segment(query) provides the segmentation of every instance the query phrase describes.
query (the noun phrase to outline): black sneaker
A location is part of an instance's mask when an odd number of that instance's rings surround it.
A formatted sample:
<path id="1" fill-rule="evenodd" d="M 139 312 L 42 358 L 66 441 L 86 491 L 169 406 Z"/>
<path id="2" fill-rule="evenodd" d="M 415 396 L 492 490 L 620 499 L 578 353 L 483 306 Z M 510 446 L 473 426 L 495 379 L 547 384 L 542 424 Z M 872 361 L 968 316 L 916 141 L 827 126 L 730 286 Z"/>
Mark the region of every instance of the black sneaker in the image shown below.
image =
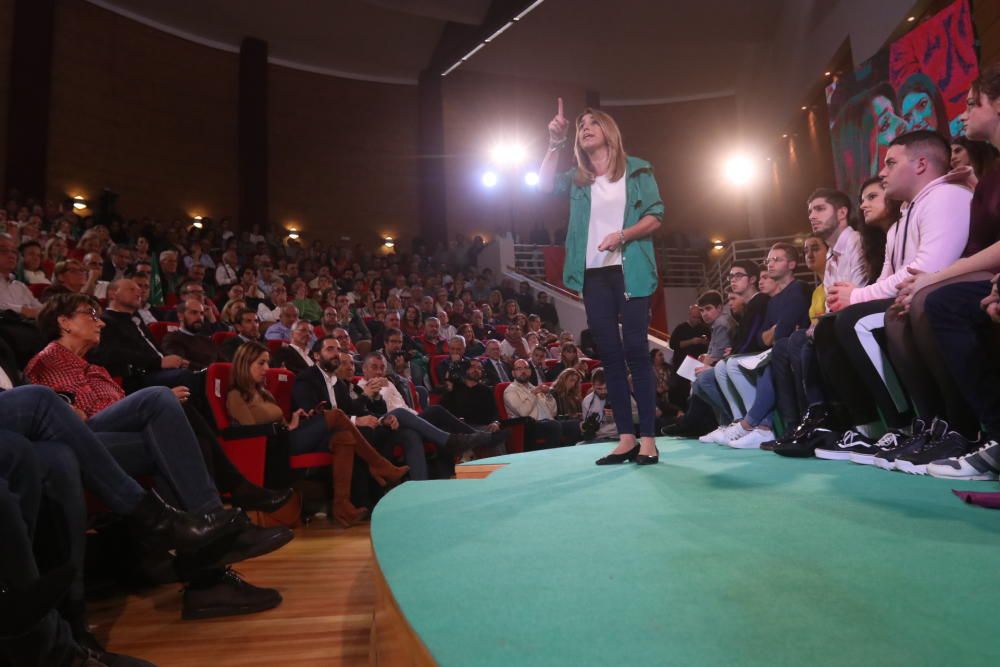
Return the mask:
<path id="1" fill-rule="evenodd" d="M 818 427 L 813 429 L 810 435 L 800 440 L 793 440 L 774 447 L 773 453 L 786 457 L 803 458 L 815 457 L 816 448 L 831 446 L 841 435 L 826 428 Z"/>
<path id="2" fill-rule="evenodd" d="M 257 587 L 245 581 L 232 569 L 227 568 L 216 580 L 198 586 L 190 585 L 183 591 L 182 618 L 186 620 L 211 618 L 254 613 L 274 608 L 281 604 L 283 598 L 276 589 Z"/>
<path id="3" fill-rule="evenodd" d="M 884 435 L 877 441 L 867 448 L 858 447 L 851 451 L 849 456 L 849 460 L 854 463 L 864 465 L 874 465 L 874 459 L 879 454 L 897 449 L 902 445 L 904 440 L 909 438 L 910 436 L 900 431 L 890 431 Z"/>
<path id="4" fill-rule="evenodd" d="M 947 430 L 947 422 L 935 418 L 930 425 L 920 418 L 914 418 L 912 437 L 900 440 L 898 446 L 894 449 L 883 452 L 875 456 L 873 460 L 874 465 L 886 470 L 894 470 L 897 458 L 925 449 L 929 444 L 941 438 Z"/>
<path id="5" fill-rule="evenodd" d="M 831 443 L 820 446 L 815 449 L 815 456 L 820 459 L 831 460 L 850 460 L 853 452 L 870 452 L 875 446 L 875 441 L 850 428 L 837 440 Z"/>
<path id="6" fill-rule="evenodd" d="M 935 461 L 961 457 L 979 448 L 980 443 L 970 441 L 956 431 L 949 431 L 938 440 L 930 442 L 920 450 L 897 456 L 895 463 L 895 469 L 909 474 L 927 475 L 927 465 Z"/>

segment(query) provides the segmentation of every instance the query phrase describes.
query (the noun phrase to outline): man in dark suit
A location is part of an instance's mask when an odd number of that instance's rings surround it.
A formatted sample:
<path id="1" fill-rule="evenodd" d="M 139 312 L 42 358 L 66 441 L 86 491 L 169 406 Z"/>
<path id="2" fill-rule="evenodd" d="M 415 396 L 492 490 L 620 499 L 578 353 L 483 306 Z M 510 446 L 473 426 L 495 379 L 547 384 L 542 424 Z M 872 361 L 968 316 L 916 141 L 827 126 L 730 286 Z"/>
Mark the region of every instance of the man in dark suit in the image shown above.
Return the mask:
<path id="1" fill-rule="evenodd" d="M 512 378 L 510 369 L 505 362 L 501 358 L 499 341 L 494 340 L 489 340 L 486 344 L 486 357 L 483 361 L 483 383 L 490 387 L 493 387 L 502 382 L 510 382 Z"/>
<path id="2" fill-rule="evenodd" d="M 271 354 L 270 365 L 273 369 L 283 367 L 296 374 L 314 365 L 314 361 L 310 353 L 310 349 L 315 335 L 313 327 L 308 321 L 299 320 L 292 326 L 290 343 Z"/>
<path id="3" fill-rule="evenodd" d="M 194 393 L 203 392 L 204 383 L 199 376 L 187 370 L 188 360 L 178 355 L 164 355 L 154 341 L 152 335 L 137 313 L 141 300 L 141 291 L 138 284 L 129 278 L 112 282 L 108 289 L 109 304 L 102 316 L 105 326 L 102 331 L 100 343 L 86 357 L 91 362 L 105 367 L 112 376 L 122 377 L 126 392 L 131 392 L 143 387 L 157 385 L 174 386 L 185 385 Z"/>
<path id="4" fill-rule="evenodd" d="M 397 445 L 403 448 L 406 461 L 410 468 L 410 480 L 428 480 L 430 473 L 422 436 L 410 429 L 402 428 L 394 416 L 377 417 L 372 411 L 385 415 L 386 409 L 385 402 L 374 388 L 367 392 L 361 391 L 352 383 L 353 373 L 353 361 L 350 354 L 342 352 L 336 337 L 328 336 L 318 341 L 312 348 L 315 365 L 297 374 L 293 388 L 293 408 L 311 410 L 324 403 L 329 407 L 340 409 L 349 415 L 364 437 L 384 455 L 390 458 Z"/>
<path id="5" fill-rule="evenodd" d="M 546 380 L 546 375 L 545 360 L 547 357 L 547 352 L 545 348 L 541 346 L 536 346 L 532 351 L 529 361 L 529 365 L 532 373 L 530 382 L 537 386 L 543 384 Z"/>
<path id="6" fill-rule="evenodd" d="M 203 370 L 213 363 L 223 360 L 220 354 L 221 350 L 205 333 L 205 309 L 201 299 L 190 297 L 176 305 L 181 328 L 165 335 L 162 342 L 163 353 L 176 355 L 189 360 L 189 370 L 196 371 Z"/>
<path id="7" fill-rule="evenodd" d="M 256 312 L 249 309 L 242 309 L 237 311 L 234 317 L 237 335 L 224 341 L 220 347 L 219 356 L 225 361 L 231 362 L 240 346 L 247 342 L 260 340 L 259 320 Z"/>

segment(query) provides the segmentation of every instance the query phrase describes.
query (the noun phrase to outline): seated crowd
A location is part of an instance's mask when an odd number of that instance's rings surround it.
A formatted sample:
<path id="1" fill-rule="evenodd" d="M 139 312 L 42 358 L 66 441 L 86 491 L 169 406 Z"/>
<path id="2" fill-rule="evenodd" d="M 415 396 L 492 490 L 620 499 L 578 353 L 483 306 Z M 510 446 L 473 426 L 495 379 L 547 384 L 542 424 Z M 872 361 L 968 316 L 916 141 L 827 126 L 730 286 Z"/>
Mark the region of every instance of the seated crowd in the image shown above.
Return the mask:
<path id="1" fill-rule="evenodd" d="M 893 139 L 880 171 L 862 184 L 856 200 L 835 189 L 819 188 L 805 201 L 810 229 L 800 247 L 778 242 L 769 250 L 764 267 L 750 261 L 737 261 L 730 267 L 728 296 L 712 290 L 701 294 L 687 321 L 676 329 L 671 340 L 676 370 L 685 356 L 699 360 L 682 420 L 664 429 L 666 434 L 700 436 L 701 442 L 769 450 L 782 456 L 845 460 L 913 474 L 965 480 L 996 480 L 1000 474 L 1000 392 L 996 338 L 1000 316 L 997 282 L 1000 268 L 1000 173 L 995 145 L 1000 145 L 1000 64 L 987 67 L 969 92 L 965 117 L 967 136 L 951 140 L 934 131 L 916 129 Z M 815 288 L 793 277 L 801 261 L 815 277 Z M 687 387 L 674 376 L 675 398 Z"/>
<path id="2" fill-rule="evenodd" d="M 235 235 L 228 220 L 189 224 L 80 218 L 72 207 L 44 206 L 12 197 L 0 213 L 0 525 L 9 559 L 0 572 L 0 664 L 148 665 L 140 659 L 108 653 L 88 629 L 84 600 L 86 534 L 93 515 L 110 511 L 126 521 L 99 524 L 127 527 L 131 547 L 124 557 L 129 583 L 183 582 L 182 618 L 201 619 L 269 610 L 282 602 L 277 590 L 252 586 L 229 566 L 277 550 L 293 539 L 291 528 L 255 526 L 244 511 L 299 513 L 292 469 L 256 478 L 227 446 L 228 440 L 265 435 L 269 447 L 286 447 L 290 457 L 326 454 L 331 470 L 327 517 L 345 528 L 363 520 L 387 488 L 404 481 L 451 477 L 462 458 L 617 438 L 598 361 L 583 355 L 546 294 L 474 268 L 480 242 L 426 250 L 418 241 L 412 254 L 384 254 L 315 243 L 306 248 L 253 232 Z M 291 394 L 281 397 L 268 382 L 271 372 L 287 373 Z M 211 387 L 209 377 L 228 378 L 221 389 Z M 37 544 L 60 545 L 39 555 Z M 303 502 L 302 517 L 316 513 Z"/>

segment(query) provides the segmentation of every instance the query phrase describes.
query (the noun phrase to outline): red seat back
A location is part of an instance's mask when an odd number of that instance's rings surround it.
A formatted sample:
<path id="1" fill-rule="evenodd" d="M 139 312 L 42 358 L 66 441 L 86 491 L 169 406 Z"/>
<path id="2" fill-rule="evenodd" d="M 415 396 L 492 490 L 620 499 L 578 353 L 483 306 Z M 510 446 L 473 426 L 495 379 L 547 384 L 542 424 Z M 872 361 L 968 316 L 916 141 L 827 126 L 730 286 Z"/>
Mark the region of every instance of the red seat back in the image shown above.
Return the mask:
<path id="1" fill-rule="evenodd" d="M 505 337 L 507 331 L 508 325 L 502 324 L 494 325 L 494 329 L 497 333 L 499 338 Z"/>
<path id="2" fill-rule="evenodd" d="M 582 382 L 581 385 L 581 396 L 584 397 L 591 391 L 592 386 L 592 382 Z"/>
<path id="3" fill-rule="evenodd" d="M 40 284 L 31 284 L 27 285 L 28 289 L 36 299 L 41 297 L 44 291 L 51 285 L 42 283 Z"/>
<path id="4" fill-rule="evenodd" d="M 504 390 L 512 383 L 508 382 L 501 382 L 494 386 L 494 398 L 498 413 L 501 419 L 508 419 L 509 417 L 508 413 L 507 413 L 503 398 Z"/>
<path id="5" fill-rule="evenodd" d="M 230 420 L 226 406 L 226 397 L 229 391 L 231 367 L 230 363 L 217 362 L 210 365 L 206 371 L 206 394 L 208 402 L 217 426 L 220 430 L 230 427 Z"/>
<path id="6" fill-rule="evenodd" d="M 555 367 L 559 363 L 560 363 L 558 359 L 545 359 L 544 362 L 545 369 L 548 371 Z"/>
<path id="7" fill-rule="evenodd" d="M 293 373 L 283 368 L 268 369 L 265 381 L 265 386 L 271 393 L 281 408 L 286 419 L 290 419 L 292 411 L 292 390 L 295 377 Z"/>
<path id="8" fill-rule="evenodd" d="M 286 340 L 267 340 L 265 341 L 270 352 L 275 352 L 288 345 L 290 341 Z"/>
<path id="9" fill-rule="evenodd" d="M 220 345 L 226 341 L 236 336 L 236 332 L 224 331 L 212 333 L 211 339 L 214 345 Z"/>
<path id="10" fill-rule="evenodd" d="M 158 345 L 162 344 L 163 339 L 167 333 L 178 330 L 180 327 L 179 323 L 175 322 L 152 322 L 148 327 L 155 341 Z"/>

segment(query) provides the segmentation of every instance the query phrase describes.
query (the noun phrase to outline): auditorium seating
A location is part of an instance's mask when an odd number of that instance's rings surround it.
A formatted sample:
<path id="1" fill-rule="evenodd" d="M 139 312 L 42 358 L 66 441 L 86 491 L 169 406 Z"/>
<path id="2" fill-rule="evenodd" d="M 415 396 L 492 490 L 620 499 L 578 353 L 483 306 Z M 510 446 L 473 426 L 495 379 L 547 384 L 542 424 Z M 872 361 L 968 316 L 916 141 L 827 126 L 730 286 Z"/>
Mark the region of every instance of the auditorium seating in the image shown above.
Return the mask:
<path id="1" fill-rule="evenodd" d="M 181 326 L 175 322 L 155 322 L 148 325 L 148 328 L 153 336 L 157 345 L 161 345 L 164 337 L 167 333 L 178 330 Z"/>

